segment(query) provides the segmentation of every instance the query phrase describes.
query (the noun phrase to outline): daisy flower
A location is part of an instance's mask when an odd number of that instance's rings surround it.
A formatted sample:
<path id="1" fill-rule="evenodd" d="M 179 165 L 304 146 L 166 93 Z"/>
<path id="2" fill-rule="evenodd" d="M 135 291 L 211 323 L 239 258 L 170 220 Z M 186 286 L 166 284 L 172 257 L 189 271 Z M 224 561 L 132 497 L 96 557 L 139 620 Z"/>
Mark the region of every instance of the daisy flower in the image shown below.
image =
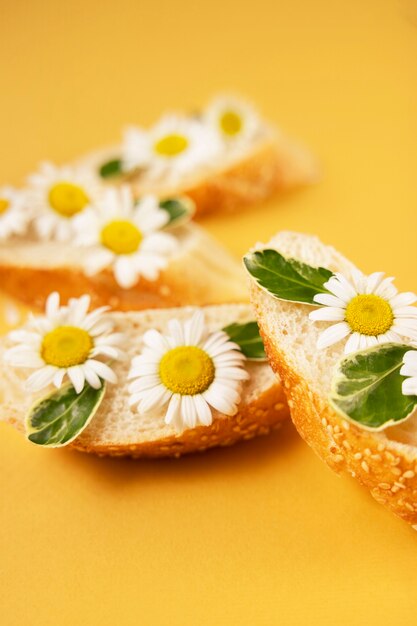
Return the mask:
<path id="1" fill-rule="evenodd" d="M 417 349 L 406 352 L 403 358 L 403 365 L 400 371 L 400 374 L 407 377 L 402 386 L 402 391 L 403 395 L 417 395 Z M 417 343 L 413 343 L 411 347 L 417 348 Z"/>
<path id="2" fill-rule="evenodd" d="M 121 359 L 123 354 L 120 348 L 123 337 L 120 333 L 113 333 L 113 322 L 104 314 L 108 307 L 102 307 L 89 313 L 90 298 L 87 294 L 77 299 L 71 299 L 67 306 L 60 306 L 60 298 L 58 293 L 54 292 L 47 298 L 45 316 L 29 318 L 27 327 L 9 332 L 9 339 L 16 345 L 6 351 L 5 360 L 12 366 L 36 370 L 27 379 L 25 385 L 28 392 L 36 392 L 52 384 L 59 389 L 67 376 L 78 394 L 82 391 L 86 382 L 96 389 L 101 388 L 101 379 L 114 384 L 117 380 L 114 372 L 102 359 Z"/>
<path id="3" fill-rule="evenodd" d="M 8 186 L 0 187 L 0 240 L 5 240 L 12 235 L 21 235 L 25 233 L 29 220 L 29 215 L 27 210 L 25 193 Z"/>
<path id="4" fill-rule="evenodd" d="M 323 285 L 330 293 L 317 294 L 313 300 L 323 306 L 309 314 L 310 320 L 317 321 L 335 322 L 320 334 L 317 344 L 319 349 L 328 347 L 348 337 L 345 347 L 346 354 L 388 342 L 401 342 L 403 337 L 410 339 L 417 338 L 417 308 L 411 305 L 417 301 L 417 296 L 412 292 L 399 293 L 392 283 L 393 278 L 384 278 L 383 272 L 376 272 L 368 276 L 364 275 L 356 269 L 352 274 L 352 282 L 348 281 L 342 274 L 336 273 Z"/>
<path id="5" fill-rule="evenodd" d="M 129 385 L 130 405 L 136 405 L 139 412 L 148 413 L 165 411 L 165 423 L 180 431 L 202 425 L 209 426 L 213 420 L 212 409 L 216 410 L 230 417 L 237 412 L 237 406 L 240 401 L 241 382 L 249 377 L 243 366 L 245 358 L 238 345 L 231 341 L 224 331 L 209 333 L 205 325 L 203 312 L 197 310 L 191 318 L 183 323 L 174 319 L 168 323 L 168 334 L 165 335 L 155 330 L 148 330 L 143 337 L 144 347 L 142 353 L 133 359 L 129 377 L 133 382 Z"/>
<path id="6" fill-rule="evenodd" d="M 208 126 L 212 127 L 221 139 L 228 144 L 247 142 L 252 140 L 261 127 L 261 121 L 255 109 L 248 103 L 233 96 L 224 95 L 216 98 L 207 106 L 204 112 L 203 117 Z"/>
<path id="7" fill-rule="evenodd" d="M 99 188 L 94 175 L 86 170 L 67 166 L 57 167 L 50 163 L 43 163 L 38 172 L 28 177 L 28 202 L 35 215 L 34 226 L 39 236 L 43 239 L 55 238 L 59 241 L 65 241 L 71 239 L 73 232 L 72 228 L 74 217 L 82 213 L 98 195 Z"/>
<path id="8" fill-rule="evenodd" d="M 146 175 L 149 179 L 172 178 L 188 174 L 205 163 L 209 163 L 216 155 L 220 149 L 220 145 L 215 133 L 198 120 L 171 114 L 164 117 L 153 127 L 148 131 L 138 128 L 130 128 L 125 132 L 123 146 L 123 164 L 127 171 L 137 168 L 146 168 Z"/>
<path id="9" fill-rule="evenodd" d="M 161 270 L 166 267 L 169 257 L 177 250 L 178 242 L 173 235 L 160 231 L 169 219 L 168 213 L 159 207 L 158 199 L 153 196 L 145 196 L 136 205 L 129 187 L 124 186 L 105 190 L 100 201 L 75 219 L 75 245 L 93 246 L 87 255 L 85 263 L 85 273 L 92 276 L 107 267 L 112 267 L 116 281 L 123 288 L 131 288 L 138 282 L 141 276 L 150 281 L 156 280 Z"/>

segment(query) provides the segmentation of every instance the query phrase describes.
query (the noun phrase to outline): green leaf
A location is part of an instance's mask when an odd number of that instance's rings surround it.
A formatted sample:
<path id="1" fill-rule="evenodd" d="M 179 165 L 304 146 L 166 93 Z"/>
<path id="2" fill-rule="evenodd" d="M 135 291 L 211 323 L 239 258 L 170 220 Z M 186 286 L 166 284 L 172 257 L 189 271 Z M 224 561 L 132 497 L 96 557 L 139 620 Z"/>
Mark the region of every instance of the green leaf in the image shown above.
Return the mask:
<path id="1" fill-rule="evenodd" d="M 331 271 L 321 267 L 313 267 L 294 259 L 288 259 L 272 248 L 250 253 L 244 257 L 244 263 L 249 274 L 255 279 L 259 286 L 266 290 L 276 298 L 293 302 L 316 305 L 313 299 L 316 294 L 328 291 L 323 285 L 333 275 Z"/>
<path id="2" fill-rule="evenodd" d="M 332 390 L 330 396 L 330 402 L 336 410 L 367 429 L 376 430 L 385 428 L 408 418 L 417 404 L 417 396 L 406 396 L 402 394 L 402 384 L 404 377 L 400 375 L 404 354 L 410 350 L 409 346 L 397 344 L 384 344 L 347 356 L 341 360 L 332 382 Z"/>
<path id="3" fill-rule="evenodd" d="M 259 327 L 255 321 L 252 321 L 245 324 L 234 323 L 224 328 L 223 331 L 227 333 L 232 341 L 239 345 L 243 354 L 249 359 L 254 360 L 266 360 L 266 355 L 262 339 L 259 332 Z"/>
<path id="4" fill-rule="evenodd" d="M 169 216 L 169 220 L 165 226 L 165 228 L 179 225 L 188 221 L 192 218 L 195 210 L 194 203 L 189 198 L 183 197 L 181 198 L 171 198 L 160 202 L 159 206 L 167 212 Z"/>
<path id="5" fill-rule="evenodd" d="M 30 410 L 25 421 L 28 439 L 35 444 L 47 447 L 59 447 L 67 445 L 77 437 L 86 427 L 90 422 L 100 405 L 105 393 L 105 385 L 104 380 L 100 389 L 95 389 L 86 384 L 82 392 L 77 394 L 72 384 L 65 385 L 60 389 L 37 402 Z"/>
<path id="6" fill-rule="evenodd" d="M 123 172 L 123 164 L 121 159 L 113 159 L 101 165 L 99 169 L 99 175 L 103 178 L 108 178 L 121 175 Z"/>

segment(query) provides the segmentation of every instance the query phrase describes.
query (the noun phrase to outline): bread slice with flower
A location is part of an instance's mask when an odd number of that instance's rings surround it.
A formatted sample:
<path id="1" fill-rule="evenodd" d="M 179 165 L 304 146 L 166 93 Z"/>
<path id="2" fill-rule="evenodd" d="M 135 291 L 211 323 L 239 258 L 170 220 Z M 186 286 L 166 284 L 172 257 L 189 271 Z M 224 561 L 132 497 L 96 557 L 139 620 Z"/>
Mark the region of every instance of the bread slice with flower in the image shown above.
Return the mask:
<path id="1" fill-rule="evenodd" d="M 0 282 L 2 289 L 30 306 L 43 307 L 49 292 L 59 290 L 64 301 L 89 292 L 95 306 L 111 305 L 120 310 L 132 310 L 189 304 L 195 305 L 247 301 L 248 297 L 243 273 L 239 264 L 227 251 L 204 231 L 191 222 L 194 207 L 188 198 L 169 198 L 162 201 L 149 194 L 135 201 L 128 186 L 106 187 L 98 184 L 92 185 L 88 175 L 70 168 L 54 168 L 50 164 L 42 174 L 31 178 L 34 189 L 30 186 L 23 193 L 32 217 L 22 224 L 19 197 L 14 195 L 9 209 L 14 223 L 14 231 L 4 221 L 3 232 L 10 235 L 0 244 Z M 2 218 L 0 214 L 0 234 L 2 230 Z"/>
<path id="2" fill-rule="evenodd" d="M 30 316 L 25 327 L 13 331 L 0 342 L 0 395 L 2 399 L 2 419 L 16 426 L 34 444 L 45 447 L 70 446 L 78 450 L 104 455 L 143 457 L 175 456 L 220 445 L 224 446 L 268 432 L 279 425 L 289 415 L 282 388 L 269 367 L 250 305 L 224 305 L 199 308 L 191 307 L 114 314 L 105 308 L 89 310 L 90 298 L 86 295 L 61 307 L 58 294 L 54 293 L 48 299 L 44 316 Z"/>
<path id="3" fill-rule="evenodd" d="M 415 305 L 417 297 L 413 292 L 398 293 L 392 279 L 379 272 L 366 276 L 332 247 L 324 245 L 316 237 L 283 231 L 265 245 L 259 245 L 244 258 L 251 279 L 251 297 L 271 365 L 284 382 L 293 421 L 303 438 L 328 465 L 337 472 L 346 471 L 369 489 L 375 499 L 412 524 L 417 524 L 417 312 Z"/>
<path id="4" fill-rule="evenodd" d="M 136 196 L 155 192 L 162 197 L 177 195 L 189 195 L 196 204 L 196 216 L 234 210 L 262 201 L 279 192 L 315 182 L 319 176 L 316 162 L 309 152 L 264 120 L 252 105 L 235 96 L 225 94 L 215 98 L 200 111 L 187 114 L 170 113 L 165 115 L 149 129 L 130 127 L 125 131 L 121 145 L 99 151 L 84 158 L 80 162 L 113 183 L 123 181 L 129 183 Z"/>

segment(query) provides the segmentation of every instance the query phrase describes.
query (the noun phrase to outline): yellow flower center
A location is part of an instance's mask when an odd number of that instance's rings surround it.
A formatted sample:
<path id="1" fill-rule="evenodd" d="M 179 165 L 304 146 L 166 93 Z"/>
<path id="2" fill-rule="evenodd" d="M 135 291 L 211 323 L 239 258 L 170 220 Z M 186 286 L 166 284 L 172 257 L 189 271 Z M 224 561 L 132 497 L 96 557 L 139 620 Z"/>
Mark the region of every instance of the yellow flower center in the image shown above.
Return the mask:
<path id="1" fill-rule="evenodd" d="M 157 141 L 154 145 L 154 149 L 156 153 L 162 156 L 172 158 L 183 152 L 188 148 L 189 142 L 187 138 L 183 136 L 178 134 L 173 133 L 163 137 Z"/>
<path id="2" fill-rule="evenodd" d="M 48 197 L 49 203 L 54 211 L 63 217 L 70 218 L 84 209 L 89 202 L 89 199 L 83 188 L 75 184 L 64 182 L 59 182 L 51 187 Z"/>
<path id="3" fill-rule="evenodd" d="M 362 294 L 354 297 L 347 306 L 346 310 L 345 319 L 353 331 L 363 335 L 374 336 L 386 333 L 392 326 L 394 319 L 393 311 L 389 303 L 381 297 L 374 294 Z"/>
<path id="4" fill-rule="evenodd" d="M 243 126 L 243 122 L 241 116 L 231 110 L 227 110 L 229 111 L 224 111 L 219 120 L 221 129 L 224 134 L 230 136 L 234 136 L 240 133 Z"/>
<path id="5" fill-rule="evenodd" d="M 214 379 L 215 373 L 215 369 L 213 361 L 209 355 L 203 350 L 195 346 L 181 346 L 168 351 L 161 360 L 159 368 L 159 373 L 161 380 L 165 387 L 174 393 L 185 395 L 193 395 L 201 393 L 208 389 Z"/>
<path id="6" fill-rule="evenodd" d="M 137 251 L 143 239 L 143 236 L 140 230 L 132 223 L 126 220 L 116 220 L 107 224 L 101 231 L 101 240 L 102 244 L 116 254 L 131 254 Z"/>
<path id="7" fill-rule="evenodd" d="M 41 355 L 47 365 L 52 365 L 61 368 L 66 368 L 84 363 L 88 358 L 93 345 L 93 341 L 88 332 L 80 328 L 72 326 L 61 326 L 50 332 L 45 335 L 41 347 Z"/>
<path id="8" fill-rule="evenodd" d="M 4 198 L 0 198 L 0 215 L 6 212 L 8 209 L 10 205 L 10 201 Z"/>

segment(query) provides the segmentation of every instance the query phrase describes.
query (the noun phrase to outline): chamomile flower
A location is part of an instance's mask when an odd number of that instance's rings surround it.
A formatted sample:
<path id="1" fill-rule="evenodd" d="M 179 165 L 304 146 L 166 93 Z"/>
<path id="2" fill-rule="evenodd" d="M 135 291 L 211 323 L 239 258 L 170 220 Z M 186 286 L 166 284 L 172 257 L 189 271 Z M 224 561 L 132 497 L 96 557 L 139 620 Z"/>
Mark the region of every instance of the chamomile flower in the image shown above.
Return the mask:
<path id="1" fill-rule="evenodd" d="M 116 360 L 122 358 L 123 354 L 120 348 L 123 338 L 122 334 L 113 332 L 113 322 L 104 314 L 108 307 L 102 307 L 89 313 L 90 297 L 86 295 L 76 299 L 71 299 L 67 306 L 60 306 L 59 294 L 55 292 L 48 297 L 44 317 L 30 317 L 26 328 L 10 331 L 9 338 L 16 345 L 6 351 L 5 360 L 12 366 L 36 370 L 26 379 L 26 389 L 30 392 L 36 392 L 52 384 L 59 389 L 67 376 L 78 394 L 82 391 L 86 382 L 96 389 L 101 387 L 101 379 L 114 384 L 117 380 L 114 372 L 102 359 Z"/>
<path id="2" fill-rule="evenodd" d="M 92 247 L 86 256 L 85 269 L 86 275 L 93 275 L 108 267 L 112 267 L 116 281 L 123 288 L 131 288 L 138 282 L 141 276 L 150 281 L 156 280 L 161 270 L 166 267 L 169 257 L 173 255 L 178 247 L 177 239 L 172 235 L 161 231 L 169 219 L 167 212 L 160 208 L 156 196 L 144 196 L 139 202 L 135 203 L 130 189 L 126 186 L 106 190 L 95 206 L 88 209 L 81 215 L 76 217 L 74 223 L 76 234 L 74 242 L 78 245 Z"/>
<path id="3" fill-rule="evenodd" d="M 400 371 L 400 374 L 407 377 L 403 382 L 402 387 L 402 391 L 403 395 L 417 395 L 417 343 L 413 343 L 412 346 L 414 349 L 406 352 L 403 358 L 403 365 Z"/>
<path id="4" fill-rule="evenodd" d="M 73 234 L 72 228 L 74 217 L 82 213 L 93 201 L 99 193 L 99 188 L 95 178 L 91 172 L 87 170 L 67 166 L 57 167 L 50 163 L 43 163 L 38 172 L 28 177 L 28 202 L 35 215 L 34 220 L 34 226 L 39 236 L 43 239 L 55 238 L 59 241 L 65 241 L 71 239 Z"/>
<path id="5" fill-rule="evenodd" d="M 219 136 L 223 142 L 229 145 L 236 143 L 249 142 L 257 133 L 261 126 L 261 120 L 252 105 L 244 101 L 233 96 L 224 95 L 216 98 L 205 109 L 203 117 L 208 126 L 212 127 Z"/>
<path id="6" fill-rule="evenodd" d="M 12 235 L 21 235 L 25 233 L 29 222 L 29 213 L 27 209 L 26 196 L 24 192 L 13 188 L 9 186 L 0 187 L 0 241 L 5 240 Z"/>
<path id="7" fill-rule="evenodd" d="M 319 349 L 328 347 L 348 337 L 345 347 L 345 354 L 388 342 L 401 342 L 403 337 L 410 339 L 417 338 L 417 308 L 411 305 L 417 301 L 417 296 L 412 292 L 399 293 L 392 283 L 393 278 L 384 278 L 383 272 L 375 272 L 367 277 L 357 270 L 352 273 L 352 283 L 338 272 L 323 285 L 330 293 L 317 294 L 313 300 L 323 306 L 309 314 L 312 321 L 335 322 L 320 334 L 317 344 Z"/>
<path id="8" fill-rule="evenodd" d="M 202 311 L 197 310 L 189 320 L 183 322 L 173 319 L 168 324 L 168 334 L 163 334 L 155 330 L 148 330 L 143 337 L 144 347 L 142 353 L 133 359 L 129 377 L 132 381 L 129 387 L 131 406 L 137 406 L 138 411 L 145 413 L 152 412 L 165 413 L 165 423 L 172 426 L 178 431 L 202 425 L 209 426 L 213 420 L 212 409 L 231 417 L 237 412 L 242 381 L 248 379 L 248 372 L 243 368 L 245 357 L 236 343 L 232 342 L 224 331 L 210 333 L 207 329 Z"/>
<path id="9" fill-rule="evenodd" d="M 145 168 L 147 179 L 159 179 L 163 177 L 165 181 L 171 181 L 177 177 L 191 173 L 203 164 L 208 163 L 214 158 L 220 149 L 220 145 L 215 133 L 198 120 L 171 114 L 164 117 L 148 131 L 138 128 L 130 128 L 125 132 L 123 147 L 123 158 L 124 168 L 128 171 L 138 168 Z"/>

